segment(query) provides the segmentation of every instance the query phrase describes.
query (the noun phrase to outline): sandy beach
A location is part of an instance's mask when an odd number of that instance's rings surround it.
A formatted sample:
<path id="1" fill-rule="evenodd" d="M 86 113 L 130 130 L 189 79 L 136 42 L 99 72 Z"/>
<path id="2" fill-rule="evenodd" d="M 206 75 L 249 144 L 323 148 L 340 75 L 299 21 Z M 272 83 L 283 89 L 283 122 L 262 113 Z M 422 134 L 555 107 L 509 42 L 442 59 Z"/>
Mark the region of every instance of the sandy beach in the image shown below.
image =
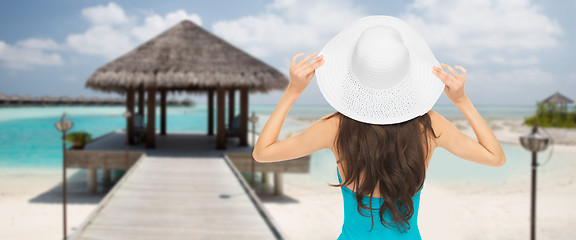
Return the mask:
<path id="1" fill-rule="evenodd" d="M 0 239 L 62 239 L 63 230 L 62 225 L 62 193 L 61 189 L 62 169 L 37 169 L 23 168 L 21 169 L 0 170 Z M 68 169 L 68 196 L 67 201 L 68 231 L 69 235 L 79 227 L 95 208 L 104 196 L 106 191 L 100 183 L 99 194 L 91 194 L 87 192 L 85 171 Z"/>
<path id="2" fill-rule="evenodd" d="M 419 218 L 419 227 L 423 239 L 527 239 L 529 235 L 529 226 L 530 186 L 527 178 L 519 182 L 495 186 L 463 184 L 449 184 L 442 182 L 427 181 L 422 191 Z M 52 168 L 40 169 L 21 168 L 0 171 L 0 239 L 61 239 L 62 230 L 61 183 L 61 170 Z M 336 239 L 341 230 L 343 218 L 343 205 L 340 189 L 328 186 L 327 182 L 338 183 L 335 171 L 333 177 L 326 179 L 319 179 L 309 174 L 285 174 L 284 196 L 260 195 L 264 205 L 288 239 Z M 576 226 L 576 208 L 571 207 L 576 197 L 576 161 L 555 161 L 553 156 L 551 161 L 543 168 L 539 169 L 537 204 L 537 239 L 576 239 L 576 233 L 566 230 Z M 85 172 L 77 170 L 69 170 L 68 227 L 70 234 L 90 215 L 106 192 L 105 188 L 99 183 L 99 194 L 94 195 L 87 193 L 85 185 Z M 529 132 L 531 128 L 521 125 L 520 119 L 487 119 L 500 141 L 518 144 L 518 137 Z M 576 130 L 546 129 L 555 139 L 554 154 L 576 154 Z M 466 134 L 473 136 L 473 132 L 464 119 L 449 119 Z M 303 129 L 283 129 L 282 134 L 299 131 Z M 304 125 L 316 119 L 300 119 Z"/>

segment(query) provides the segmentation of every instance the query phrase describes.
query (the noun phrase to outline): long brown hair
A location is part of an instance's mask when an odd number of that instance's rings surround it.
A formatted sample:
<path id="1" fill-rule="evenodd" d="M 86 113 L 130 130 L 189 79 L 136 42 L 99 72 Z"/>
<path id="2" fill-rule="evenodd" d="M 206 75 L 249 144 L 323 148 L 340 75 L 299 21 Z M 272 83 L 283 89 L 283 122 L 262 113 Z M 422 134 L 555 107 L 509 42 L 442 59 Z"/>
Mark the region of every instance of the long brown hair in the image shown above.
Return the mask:
<path id="1" fill-rule="evenodd" d="M 393 223 L 401 225 L 403 232 L 410 228 L 409 219 L 414 215 L 414 205 L 412 198 L 423 187 L 426 171 L 426 160 L 428 156 L 429 143 L 428 136 L 437 137 L 432 128 L 428 113 L 401 123 L 384 125 L 371 124 L 357 121 L 338 112 L 331 115 L 326 119 L 340 115 L 340 122 L 337 136 L 335 140 L 335 147 L 340 160 L 344 162 L 342 170 L 346 178 L 341 184 L 328 184 L 334 187 L 340 187 L 353 182 L 358 206 L 358 212 L 363 216 L 360 208 L 369 210 L 372 221 L 371 231 L 374 224 L 372 213 L 375 209 L 365 205 L 362 201 L 363 196 L 373 196 L 374 191 L 377 186 L 384 204 L 379 209 L 380 222 L 387 228 Z M 389 223 L 383 216 L 386 211 L 390 212 L 392 219 Z M 372 197 L 369 204 L 372 205 Z"/>

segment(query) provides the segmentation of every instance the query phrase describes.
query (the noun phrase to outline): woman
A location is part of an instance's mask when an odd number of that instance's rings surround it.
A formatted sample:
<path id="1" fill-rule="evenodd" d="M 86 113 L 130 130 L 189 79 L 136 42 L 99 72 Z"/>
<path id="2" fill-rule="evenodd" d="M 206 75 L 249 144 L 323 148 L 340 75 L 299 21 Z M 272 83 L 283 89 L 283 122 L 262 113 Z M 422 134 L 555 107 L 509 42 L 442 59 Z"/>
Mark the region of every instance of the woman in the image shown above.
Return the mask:
<path id="1" fill-rule="evenodd" d="M 505 165 L 506 157 L 497 139 L 465 93 L 466 71 L 462 66 L 451 67 L 445 64 L 439 64 L 425 42 L 415 30 L 402 20 L 387 16 L 370 16 L 358 20 L 340 32 L 322 49 L 320 56 L 313 53 L 296 62 L 303 54 L 295 54 L 290 63 L 290 82 L 278 104 L 262 130 L 254 147 L 253 156 L 256 161 L 263 162 L 283 161 L 304 156 L 325 148 L 331 149 L 336 159 L 339 183 L 331 186 L 341 187 L 344 201 L 344 222 L 339 239 L 421 239 L 417 223 L 420 194 L 434 148 L 440 147 L 463 159 L 489 166 L 498 167 Z M 309 84 L 315 73 L 323 97 L 338 111 L 321 118 L 302 132 L 281 141 L 277 141 L 280 130 L 287 114 L 292 105 Z M 443 91 L 458 108 L 473 128 L 477 141 L 461 132 L 445 118 L 431 109 Z M 439 65 L 448 70 L 451 74 L 438 67 Z"/>

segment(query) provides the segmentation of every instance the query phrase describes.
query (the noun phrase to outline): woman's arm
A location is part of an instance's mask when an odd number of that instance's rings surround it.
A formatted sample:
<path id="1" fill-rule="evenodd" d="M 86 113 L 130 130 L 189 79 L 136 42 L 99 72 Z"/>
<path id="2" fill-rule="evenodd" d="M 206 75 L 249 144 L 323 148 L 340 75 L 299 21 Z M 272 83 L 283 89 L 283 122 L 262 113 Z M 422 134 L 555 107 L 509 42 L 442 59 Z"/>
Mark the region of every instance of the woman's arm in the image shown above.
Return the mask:
<path id="1" fill-rule="evenodd" d="M 319 120 L 300 133 L 291 137 L 278 142 L 278 137 L 282 126 L 289 111 L 293 104 L 308 85 L 314 75 L 316 69 L 324 63 L 322 56 L 316 58 L 308 62 L 316 53 L 309 55 L 296 63 L 296 59 L 304 54 L 297 54 L 292 58 L 290 66 L 290 83 L 270 117 L 264 126 L 254 147 L 253 156 L 256 161 L 261 162 L 271 162 L 292 159 L 303 156 L 323 148 L 329 147 L 328 139 L 323 135 L 329 128 L 323 118 Z"/>
<path id="2" fill-rule="evenodd" d="M 440 136 L 437 140 L 439 146 L 464 159 L 490 166 L 499 167 L 504 165 L 506 161 L 506 157 L 500 144 L 491 129 L 478 112 L 464 92 L 464 88 L 466 77 L 466 70 L 460 66 L 454 67 L 463 71 L 461 75 L 451 67 L 445 64 L 440 64 L 445 68 L 449 70 L 453 75 L 449 74 L 440 68 L 434 67 L 433 73 L 446 84 L 445 93 L 449 98 L 463 114 L 466 118 L 471 126 L 476 136 L 477 141 L 464 134 L 452 124 L 438 113 L 431 111 L 431 117 L 433 120 L 433 127 L 440 130 Z"/>

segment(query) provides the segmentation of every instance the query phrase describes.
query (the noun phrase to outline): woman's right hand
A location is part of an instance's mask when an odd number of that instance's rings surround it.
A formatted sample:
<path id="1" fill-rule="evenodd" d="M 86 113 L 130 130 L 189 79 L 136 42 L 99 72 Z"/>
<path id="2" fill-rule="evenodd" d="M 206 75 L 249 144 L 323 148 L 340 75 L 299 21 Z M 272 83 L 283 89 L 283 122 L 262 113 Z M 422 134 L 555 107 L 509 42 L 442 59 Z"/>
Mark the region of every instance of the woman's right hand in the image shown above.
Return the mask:
<path id="1" fill-rule="evenodd" d="M 463 71 L 461 75 L 451 67 L 445 64 L 440 65 L 449 70 L 454 76 L 451 75 L 440 68 L 434 67 L 433 71 L 434 75 L 441 79 L 446 85 L 444 91 L 449 98 L 461 111 L 468 121 L 476 136 L 477 140 L 472 139 L 471 137 L 463 133 L 446 119 L 434 111 L 430 111 L 434 132 L 441 136 L 436 140 L 439 146 L 461 158 L 485 165 L 496 167 L 500 167 L 504 165 L 506 161 L 506 156 L 498 140 L 492 131 L 466 95 L 464 89 L 466 77 L 466 70 L 459 65 L 454 67 Z"/>
<path id="2" fill-rule="evenodd" d="M 453 68 L 446 64 L 442 63 L 440 65 L 445 68 L 453 74 L 451 75 L 446 72 L 441 68 L 434 66 L 433 69 L 433 74 L 445 83 L 445 87 L 444 91 L 450 100 L 455 104 L 460 103 L 467 98 L 464 90 L 466 78 L 466 69 L 461 66 L 456 66 Z M 460 69 L 462 72 L 462 74 L 458 73 L 454 68 Z"/>

